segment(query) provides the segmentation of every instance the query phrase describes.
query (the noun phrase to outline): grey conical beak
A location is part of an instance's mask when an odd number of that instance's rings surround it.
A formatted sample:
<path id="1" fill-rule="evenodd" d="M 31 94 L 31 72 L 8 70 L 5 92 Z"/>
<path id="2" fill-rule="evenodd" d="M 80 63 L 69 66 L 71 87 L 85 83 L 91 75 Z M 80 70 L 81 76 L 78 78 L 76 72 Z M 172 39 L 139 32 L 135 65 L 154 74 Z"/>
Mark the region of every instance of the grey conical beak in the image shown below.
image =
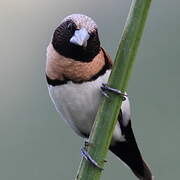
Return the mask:
<path id="1" fill-rule="evenodd" d="M 87 46 L 87 42 L 90 36 L 88 32 L 85 28 L 80 28 L 82 29 L 76 30 L 74 34 L 70 40 L 70 43 L 74 43 L 73 44 L 85 47 Z"/>

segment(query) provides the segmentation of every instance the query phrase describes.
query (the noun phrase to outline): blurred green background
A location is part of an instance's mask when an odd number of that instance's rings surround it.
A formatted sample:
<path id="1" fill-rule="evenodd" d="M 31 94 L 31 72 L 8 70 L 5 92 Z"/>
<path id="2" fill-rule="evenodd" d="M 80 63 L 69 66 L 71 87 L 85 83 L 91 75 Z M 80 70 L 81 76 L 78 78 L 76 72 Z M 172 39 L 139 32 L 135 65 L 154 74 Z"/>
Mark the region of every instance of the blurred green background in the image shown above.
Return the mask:
<path id="1" fill-rule="evenodd" d="M 80 147 L 82 143 L 82 139 L 75 135 L 67 125 L 60 119 L 53 106 L 48 95 L 44 73 L 46 54 L 46 48 L 50 39 L 54 29 L 66 15 L 73 13 L 83 13 L 92 17 L 98 23 L 100 36 L 103 47 L 114 57 L 129 8 L 131 0 L 122 0 L 100 1 L 94 0 L 89 1 L 77 0 L 30 0 L 16 0 L 12 1 L 8 0 L 0 0 L 0 83 L 0 180 L 69 180 L 73 179 L 77 171 L 80 159 Z M 143 38 L 138 53 L 132 76 L 130 81 L 128 90 L 131 100 L 134 131 L 139 145 L 146 160 L 151 167 L 156 179 L 160 180 L 179 179 L 180 143 L 179 123 L 180 101 L 179 95 L 180 89 L 180 75 L 179 71 L 180 63 L 179 56 L 180 58 L 180 21 L 180 0 L 154 0 L 151 7 Z M 134 180 L 135 179 L 130 170 L 126 167 L 110 153 L 108 155 L 108 162 L 102 178 L 103 180 L 116 179 Z"/>

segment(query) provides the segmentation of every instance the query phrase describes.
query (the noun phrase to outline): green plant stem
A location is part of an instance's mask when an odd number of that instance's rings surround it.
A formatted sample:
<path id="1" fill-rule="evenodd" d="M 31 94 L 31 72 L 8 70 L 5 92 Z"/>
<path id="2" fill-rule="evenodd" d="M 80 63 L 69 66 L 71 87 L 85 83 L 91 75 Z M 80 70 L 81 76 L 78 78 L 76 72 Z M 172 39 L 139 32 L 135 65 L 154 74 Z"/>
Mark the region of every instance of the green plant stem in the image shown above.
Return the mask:
<path id="1" fill-rule="evenodd" d="M 126 90 L 128 82 L 137 51 L 144 27 L 151 1 L 152 0 L 133 0 L 131 4 L 130 10 L 127 18 L 123 33 L 118 50 L 116 56 L 114 66 L 108 82 L 109 86 L 120 90 L 123 92 Z M 105 166 L 104 165 L 104 160 L 106 157 L 107 153 L 111 140 L 112 136 L 117 120 L 122 102 L 122 98 L 119 96 L 112 93 L 109 98 L 104 97 L 97 113 L 95 122 L 92 129 L 89 140 L 90 145 L 88 146 L 87 150 L 94 160 L 96 160 L 101 167 Z M 92 165 L 88 160 L 82 159 L 77 175 L 76 180 L 99 180 L 102 173 L 102 171 Z"/>

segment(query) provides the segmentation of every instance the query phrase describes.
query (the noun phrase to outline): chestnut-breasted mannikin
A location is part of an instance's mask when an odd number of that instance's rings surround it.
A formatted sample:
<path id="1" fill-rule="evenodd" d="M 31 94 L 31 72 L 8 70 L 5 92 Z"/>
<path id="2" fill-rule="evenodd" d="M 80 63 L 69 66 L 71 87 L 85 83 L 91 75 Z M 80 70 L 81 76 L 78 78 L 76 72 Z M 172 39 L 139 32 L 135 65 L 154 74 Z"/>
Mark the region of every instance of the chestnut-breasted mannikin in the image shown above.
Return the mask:
<path id="1" fill-rule="evenodd" d="M 55 30 L 51 41 L 48 46 L 47 51 L 46 75 L 49 93 L 54 104 L 62 119 L 64 119 L 77 134 L 84 138 L 88 138 L 102 97 L 104 95 L 108 95 L 103 91 L 111 89 L 106 85 L 111 71 L 112 65 L 113 64 L 111 58 L 101 46 L 98 34 L 98 28 L 95 22 L 88 16 L 80 14 L 73 14 L 66 17 Z M 137 177 L 142 180 L 152 180 L 152 173 L 143 159 L 136 142 L 131 125 L 131 120 L 130 105 L 128 97 L 126 97 L 122 104 L 118 121 L 115 127 L 111 143 L 109 149 L 130 168 Z"/>

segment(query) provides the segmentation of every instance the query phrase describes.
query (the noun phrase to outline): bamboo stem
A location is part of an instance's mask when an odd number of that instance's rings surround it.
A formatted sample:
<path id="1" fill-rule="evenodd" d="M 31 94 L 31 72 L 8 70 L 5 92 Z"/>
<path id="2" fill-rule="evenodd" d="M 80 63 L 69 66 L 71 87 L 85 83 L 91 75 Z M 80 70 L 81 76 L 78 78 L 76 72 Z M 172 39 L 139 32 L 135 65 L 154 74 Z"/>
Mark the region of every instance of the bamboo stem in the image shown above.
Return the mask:
<path id="1" fill-rule="evenodd" d="M 152 0 L 132 0 L 130 10 L 126 22 L 120 43 L 116 56 L 114 66 L 108 82 L 109 86 L 120 90 L 123 92 L 126 90 L 128 82 L 132 69 L 139 44 L 147 17 L 148 11 Z M 104 160 L 106 157 L 107 153 L 112 137 L 113 131 L 115 127 L 122 102 L 122 98 L 114 94 L 110 94 L 110 101 L 108 98 L 104 97 L 97 113 L 95 122 L 92 129 L 89 140 L 90 145 L 88 147 L 88 151 L 91 156 L 95 159 L 102 168 L 104 165 Z M 95 167 L 88 161 L 84 159 L 82 159 L 77 175 L 76 180 L 99 180 L 103 171 Z"/>

